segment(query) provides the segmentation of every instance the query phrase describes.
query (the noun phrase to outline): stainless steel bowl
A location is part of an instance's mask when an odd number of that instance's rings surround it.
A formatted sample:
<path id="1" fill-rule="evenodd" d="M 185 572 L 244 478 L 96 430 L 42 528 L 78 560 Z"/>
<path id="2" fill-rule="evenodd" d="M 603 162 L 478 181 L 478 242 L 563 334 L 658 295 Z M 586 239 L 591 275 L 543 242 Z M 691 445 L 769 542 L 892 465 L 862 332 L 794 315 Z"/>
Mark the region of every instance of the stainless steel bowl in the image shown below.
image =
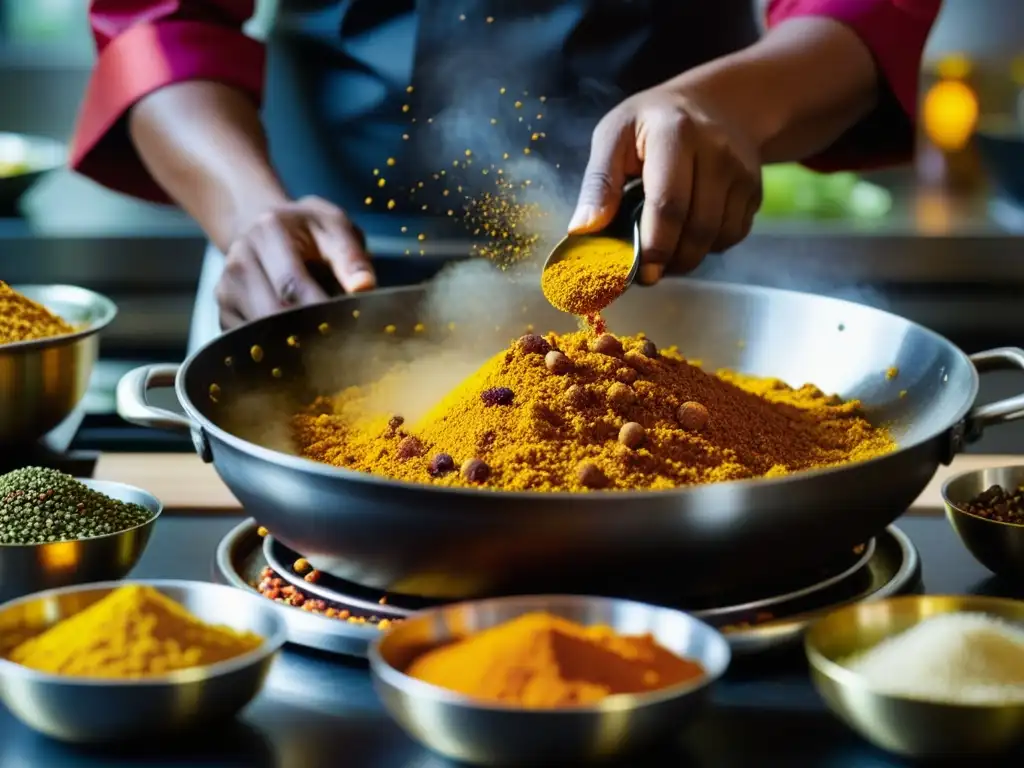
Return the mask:
<path id="1" fill-rule="evenodd" d="M 864 651 L 886 638 L 904 631 L 925 618 L 952 612 L 981 612 L 1018 623 L 1024 622 L 1024 602 L 997 598 L 970 596 L 905 596 L 877 602 L 859 603 L 837 610 L 812 626 L 806 635 L 805 646 L 814 684 L 830 709 L 863 737 L 880 748 L 911 758 L 924 758 L 955 755 L 962 758 L 999 752 L 1011 746 L 1024 735 L 1024 704 L 993 706 L 944 704 L 886 694 L 871 690 L 862 677 L 841 664 L 843 659 Z"/>
<path id="2" fill-rule="evenodd" d="M 44 435 L 64 420 L 85 395 L 99 348 L 98 332 L 111 323 L 117 312 L 115 305 L 105 297 L 83 288 L 60 285 L 24 285 L 12 287 L 17 291 L 46 307 L 80 329 L 76 333 L 45 339 L 0 345 L 0 446 L 24 446 Z"/>
<path id="3" fill-rule="evenodd" d="M 377 639 L 370 648 L 369 657 L 374 687 L 389 713 L 417 741 L 448 758 L 484 765 L 578 764 L 582 761 L 629 754 L 681 729 L 696 716 L 706 702 L 711 685 L 725 673 L 730 661 L 730 650 L 723 636 L 711 627 L 680 611 L 620 599 L 574 596 L 528 596 L 466 602 L 416 614 Z M 612 696 L 596 706 L 553 710 L 528 710 L 483 703 L 409 677 L 404 671 L 412 660 L 427 649 L 494 626 L 533 611 L 545 611 L 585 625 L 604 624 L 624 634 L 651 633 L 663 647 L 679 655 L 698 661 L 707 673 L 697 682 L 647 694 Z"/>
<path id="4" fill-rule="evenodd" d="M 946 517 L 962 542 L 975 559 L 995 574 L 1010 578 L 1024 578 L 1024 525 L 998 522 L 967 513 L 961 509 L 961 505 L 994 485 L 999 485 L 1009 491 L 1024 484 L 1024 465 L 967 471 L 950 478 L 941 488 L 946 510 Z"/>
<path id="5" fill-rule="evenodd" d="M 157 519 L 162 511 L 162 504 L 157 498 L 145 491 L 125 484 L 87 479 L 79 479 L 83 484 L 114 499 L 143 506 L 153 514 L 150 520 L 136 527 L 120 532 L 74 541 L 22 545 L 0 544 L 0 601 L 9 600 L 38 591 L 94 582 L 118 580 L 124 578 L 136 564 L 146 547 Z"/>
<path id="6" fill-rule="evenodd" d="M 154 580 L 130 582 L 151 585 L 205 622 L 251 631 L 265 638 L 262 645 L 250 653 L 220 663 L 146 679 L 119 680 L 67 677 L 39 672 L 0 658 L 0 699 L 23 724 L 52 738 L 75 743 L 95 743 L 137 739 L 212 724 L 218 719 L 235 715 L 259 693 L 277 651 L 285 642 L 285 625 L 279 614 L 279 607 L 263 598 L 230 587 L 203 582 Z M 82 610 L 125 583 L 105 582 L 42 592 L 0 606 L 0 637 L 13 645 Z"/>

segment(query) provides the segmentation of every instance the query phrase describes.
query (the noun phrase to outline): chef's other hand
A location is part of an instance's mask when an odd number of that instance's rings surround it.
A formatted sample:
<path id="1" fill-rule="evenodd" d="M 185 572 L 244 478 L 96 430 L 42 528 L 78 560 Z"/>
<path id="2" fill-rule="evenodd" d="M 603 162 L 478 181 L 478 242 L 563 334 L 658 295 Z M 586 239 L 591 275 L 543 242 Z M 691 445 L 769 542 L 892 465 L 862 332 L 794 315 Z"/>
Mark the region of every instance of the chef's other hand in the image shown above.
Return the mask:
<path id="1" fill-rule="evenodd" d="M 761 173 L 758 149 L 744 134 L 743 126 L 730 124 L 716 115 L 710 99 L 687 93 L 683 89 L 661 86 L 630 97 L 606 115 L 593 132 L 590 157 L 569 232 L 590 234 L 607 226 L 618 211 L 624 183 L 631 177 L 642 177 L 646 199 L 641 219 L 641 243 L 642 265 L 638 276 L 641 283 L 655 284 L 666 270 L 684 272 L 694 269 L 711 250 L 723 250 L 746 238 L 761 202 Z"/>
<path id="2" fill-rule="evenodd" d="M 251 320 L 295 306 L 312 304 L 328 299 L 328 291 L 311 273 L 325 272 L 333 277 L 344 291 L 351 293 L 369 290 L 375 287 L 376 279 L 366 251 L 364 236 L 341 209 L 320 198 L 307 197 L 269 209 L 259 217 L 232 243 L 226 254 L 225 268 L 216 289 L 222 327 L 227 329 Z"/>

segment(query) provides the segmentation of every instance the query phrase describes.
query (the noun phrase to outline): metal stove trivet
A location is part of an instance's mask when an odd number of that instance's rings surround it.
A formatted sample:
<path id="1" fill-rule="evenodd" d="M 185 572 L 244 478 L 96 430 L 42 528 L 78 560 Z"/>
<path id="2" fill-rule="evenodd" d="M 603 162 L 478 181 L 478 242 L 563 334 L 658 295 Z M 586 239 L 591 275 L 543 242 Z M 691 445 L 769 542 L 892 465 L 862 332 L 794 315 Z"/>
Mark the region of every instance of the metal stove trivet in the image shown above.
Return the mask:
<path id="1" fill-rule="evenodd" d="M 913 589 L 920 576 L 920 558 L 910 539 L 894 525 L 845 561 L 810 584 L 774 595 L 725 602 L 718 606 L 691 606 L 690 612 L 724 631 L 735 654 L 754 654 L 789 646 L 800 639 L 806 626 L 822 613 L 852 602 L 883 599 Z M 249 519 L 230 531 L 218 547 L 216 558 L 216 576 L 222 582 L 255 592 L 263 570 L 270 566 L 278 576 L 307 595 L 346 609 L 355 617 L 399 619 L 436 602 L 388 595 L 382 603 L 380 593 L 324 574 L 316 583 L 308 583 L 290 567 L 298 557 L 270 536 L 260 537 L 256 521 Z M 288 625 L 290 643 L 330 652 L 364 658 L 370 643 L 382 630 L 372 624 L 360 624 L 322 616 L 295 606 L 280 606 Z"/>

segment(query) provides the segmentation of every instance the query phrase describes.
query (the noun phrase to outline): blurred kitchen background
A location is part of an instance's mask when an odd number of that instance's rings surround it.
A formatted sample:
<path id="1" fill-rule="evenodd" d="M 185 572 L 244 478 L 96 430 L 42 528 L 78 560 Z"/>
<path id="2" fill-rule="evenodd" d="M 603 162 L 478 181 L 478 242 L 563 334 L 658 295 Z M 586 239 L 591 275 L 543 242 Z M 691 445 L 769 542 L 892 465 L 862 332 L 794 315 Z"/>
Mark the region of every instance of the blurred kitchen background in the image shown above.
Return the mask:
<path id="1" fill-rule="evenodd" d="M 947 0 L 929 45 L 922 84 L 922 131 L 915 166 L 862 178 L 844 175 L 822 180 L 792 168 L 772 169 L 766 179 L 766 207 L 751 238 L 732 252 L 705 265 L 708 277 L 802 288 L 841 295 L 885 307 L 939 330 L 969 352 L 1005 344 L 1024 345 L 1024 238 L 1024 35 L 1024 2 L 1018 0 Z M 112 388 L 123 370 L 142 362 L 183 358 L 193 295 L 205 243 L 198 229 L 180 212 L 129 200 L 61 169 L 40 180 L 0 222 L 0 278 L 12 283 L 65 282 L 89 287 L 109 295 L 120 306 L 120 316 L 103 340 L 103 355 L 87 405 L 89 413 L 78 442 L 106 448 L 114 441 L 130 439 L 132 448 L 182 448 L 175 438 L 133 434 L 128 439 L 113 412 Z M 93 49 L 86 18 L 87 0 L 0 0 L 0 131 L 19 132 L 67 140 L 92 65 Z M 979 448 L 989 452 L 1024 452 L 1024 427 L 992 430 Z M 1024 389 L 1024 376 L 986 377 L 984 397 L 991 398 Z M 258 37 L 272 19 L 275 2 L 262 2 L 249 30 Z"/>

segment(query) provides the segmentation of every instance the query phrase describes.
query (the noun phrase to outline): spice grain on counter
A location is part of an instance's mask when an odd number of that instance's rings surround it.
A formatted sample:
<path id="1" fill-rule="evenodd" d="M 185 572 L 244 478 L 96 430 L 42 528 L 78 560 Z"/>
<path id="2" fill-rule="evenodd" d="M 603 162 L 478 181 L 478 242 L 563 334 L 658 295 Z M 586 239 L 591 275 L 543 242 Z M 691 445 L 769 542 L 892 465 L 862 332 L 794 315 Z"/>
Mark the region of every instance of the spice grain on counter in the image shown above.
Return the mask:
<path id="1" fill-rule="evenodd" d="M 74 333 L 76 328 L 41 305 L 20 294 L 4 282 L 0 280 L 0 345 L 49 338 Z"/>
<path id="2" fill-rule="evenodd" d="M 426 652 L 414 659 L 405 672 L 413 678 L 477 699 L 526 708 L 548 708 L 592 705 L 612 695 L 645 693 L 697 680 L 705 674 L 698 662 L 677 656 L 659 645 L 651 635 L 620 635 L 608 626 L 583 626 L 554 615 L 539 612 L 524 615 L 505 623 Z"/>
<path id="3" fill-rule="evenodd" d="M 253 586 L 263 597 L 330 619 L 338 619 L 348 623 L 373 626 L 383 631 L 395 624 L 398 620 L 356 614 L 342 605 L 325 600 L 309 594 L 287 582 L 269 566 L 264 566 L 259 575 L 259 579 Z M 305 567 L 300 572 L 297 561 L 292 568 L 312 584 L 319 579 L 319 572 Z M 386 601 L 381 597 L 381 605 Z M 314 579 L 307 578 L 315 574 Z"/>
<path id="4" fill-rule="evenodd" d="M 117 589 L 82 611 L 60 622 L 39 635 L 20 643 L 6 656 L 10 661 L 43 672 L 69 676 L 103 678 L 144 678 L 217 663 L 243 655 L 259 647 L 263 641 L 257 634 L 236 631 L 228 627 L 207 624 L 191 614 L 183 606 L 151 587 L 144 585 L 127 585 Z"/>
<path id="5" fill-rule="evenodd" d="M 726 371 L 710 374 L 685 360 L 674 348 L 660 350 L 645 337 L 619 337 L 579 332 L 562 335 L 527 334 L 485 363 L 414 422 L 377 409 L 378 394 L 401 388 L 405 369 L 400 364 L 370 385 L 350 387 L 336 397 L 322 397 L 293 419 L 294 438 L 303 455 L 326 463 L 401 480 L 456 486 L 480 486 L 508 490 L 563 491 L 659 489 L 745 478 L 773 476 L 867 459 L 896 448 L 887 430 L 870 425 L 857 401 L 844 402 L 807 384 L 796 390 L 775 379 L 760 379 Z"/>
<path id="6" fill-rule="evenodd" d="M 956 505 L 959 509 L 969 514 L 998 522 L 1016 524 L 1024 524 L 1024 487 L 1019 486 L 1011 491 L 1007 491 L 1000 485 L 995 484 L 965 503 Z"/>
<path id="7" fill-rule="evenodd" d="M 92 489 L 62 472 L 48 468 L 28 467 L 0 475 L 0 545 L 24 545 L 79 540 L 126 531 L 149 521 L 154 515 L 144 507 L 114 499 Z"/>

